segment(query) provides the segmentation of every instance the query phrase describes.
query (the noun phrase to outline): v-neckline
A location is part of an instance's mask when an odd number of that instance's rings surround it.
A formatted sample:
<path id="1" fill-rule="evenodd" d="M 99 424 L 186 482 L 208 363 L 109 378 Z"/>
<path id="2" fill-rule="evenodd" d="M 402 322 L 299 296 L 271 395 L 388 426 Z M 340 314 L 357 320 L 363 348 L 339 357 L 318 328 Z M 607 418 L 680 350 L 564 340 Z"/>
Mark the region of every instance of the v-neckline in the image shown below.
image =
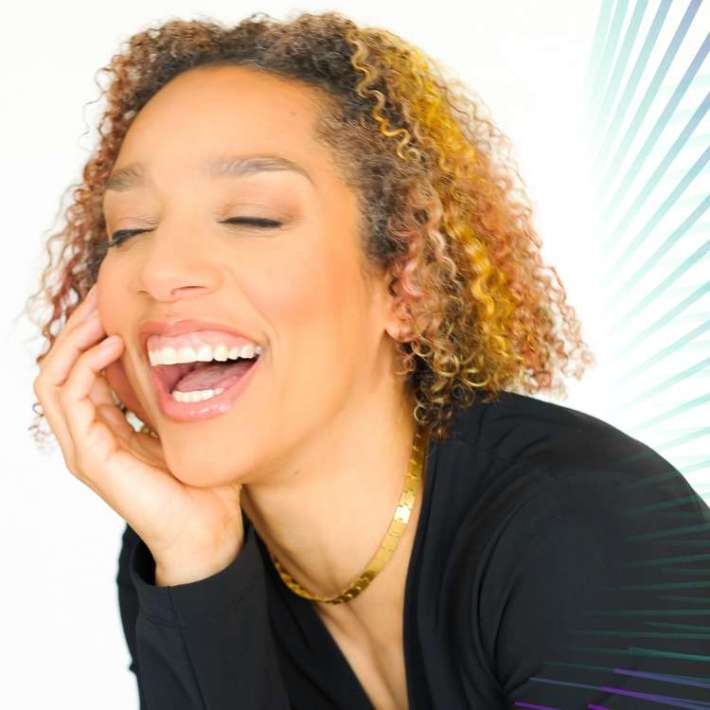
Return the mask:
<path id="1" fill-rule="evenodd" d="M 437 441 L 428 440 L 423 467 L 424 477 L 420 491 L 421 500 L 419 514 L 405 578 L 405 586 L 403 608 L 403 650 L 408 710 L 415 710 L 413 699 L 413 680 L 409 670 L 412 666 L 411 651 L 416 640 L 410 636 L 415 632 L 408 620 L 416 615 L 415 577 L 422 546 L 430 505 L 430 494 L 432 490 L 437 449 Z M 314 603 L 295 594 L 286 587 L 268 558 L 268 553 L 264 547 L 265 561 L 276 584 L 282 588 L 282 596 L 307 625 L 309 634 L 316 634 L 338 660 L 337 668 L 331 668 L 340 678 L 327 678 L 341 693 L 345 685 L 349 686 L 348 707 L 352 710 L 374 710 L 374 707 L 358 677 L 335 639 L 315 609 Z"/>

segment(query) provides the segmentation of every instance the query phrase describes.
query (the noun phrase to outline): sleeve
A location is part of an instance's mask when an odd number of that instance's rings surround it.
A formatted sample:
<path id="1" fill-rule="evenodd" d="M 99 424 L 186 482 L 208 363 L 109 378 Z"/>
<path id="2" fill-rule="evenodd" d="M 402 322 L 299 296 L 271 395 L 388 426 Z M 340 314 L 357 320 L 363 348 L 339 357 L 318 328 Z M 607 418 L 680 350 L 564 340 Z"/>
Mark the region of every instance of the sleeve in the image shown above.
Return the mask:
<path id="1" fill-rule="evenodd" d="M 180 585 L 160 587 L 154 585 L 155 562 L 148 548 L 128 524 L 124 532 L 117 579 L 120 613 L 125 636 L 131 659 L 129 669 L 136 674 L 141 710 L 220 710 L 225 707 L 246 710 L 278 710 L 291 708 L 281 674 L 269 620 L 263 565 L 253 528 L 246 524 L 244 546 L 230 566 L 207 578 Z"/>
<path id="2" fill-rule="evenodd" d="M 661 486 L 650 477 L 632 484 L 612 473 L 570 477 L 543 490 L 515 524 L 506 531 L 507 561 L 495 573 L 506 581 L 494 646 L 496 672 L 508 708 L 564 708 L 568 710 L 629 710 L 647 707 L 710 707 L 710 509 L 674 468 Z"/>

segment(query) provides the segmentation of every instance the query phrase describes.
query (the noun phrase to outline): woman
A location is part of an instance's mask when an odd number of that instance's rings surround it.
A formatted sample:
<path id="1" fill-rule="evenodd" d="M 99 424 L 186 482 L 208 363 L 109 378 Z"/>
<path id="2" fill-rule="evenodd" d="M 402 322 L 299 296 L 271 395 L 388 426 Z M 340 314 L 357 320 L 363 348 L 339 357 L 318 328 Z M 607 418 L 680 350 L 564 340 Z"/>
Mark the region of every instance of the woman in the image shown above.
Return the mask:
<path id="1" fill-rule="evenodd" d="M 647 590 L 664 577 L 656 567 L 628 564 L 635 554 L 651 556 L 643 536 L 660 529 L 695 525 L 688 548 L 696 552 L 710 520 L 707 507 L 667 460 L 598 418 L 508 390 L 552 390 L 557 376 L 575 361 L 577 377 L 592 360 L 560 282 L 544 271 L 528 206 L 513 197 L 514 172 L 493 149 L 500 134 L 423 53 L 387 31 L 359 27 L 338 13 L 280 21 L 253 15 L 231 29 L 209 22 L 175 20 L 134 35 L 106 69 L 112 76 L 99 148 L 87 165 L 67 220 L 60 261 L 47 267 L 42 289 L 54 307 L 34 389 L 70 470 L 126 520 L 117 580 L 124 629 L 143 708 L 375 708 L 636 707 L 643 694 L 707 697 L 707 687 L 672 685 L 652 674 L 701 675 L 698 658 L 710 655 L 708 634 L 659 633 L 653 644 L 661 660 L 622 655 L 635 618 L 617 614 L 621 609 L 656 609 L 662 622 L 678 603 Z M 652 556 L 681 555 L 680 545 L 652 545 Z M 137 432 L 124 416 L 130 412 L 145 425 Z M 629 505 L 658 512 L 629 516 Z M 50 327 L 65 317 L 67 322 L 56 337 Z"/>

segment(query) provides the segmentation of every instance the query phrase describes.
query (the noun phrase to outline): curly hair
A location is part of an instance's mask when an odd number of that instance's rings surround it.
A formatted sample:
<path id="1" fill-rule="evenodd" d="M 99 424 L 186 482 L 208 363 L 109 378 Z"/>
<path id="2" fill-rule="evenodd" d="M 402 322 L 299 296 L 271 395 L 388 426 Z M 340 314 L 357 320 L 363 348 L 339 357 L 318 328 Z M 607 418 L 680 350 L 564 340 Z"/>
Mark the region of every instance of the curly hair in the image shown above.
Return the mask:
<path id="1" fill-rule="evenodd" d="M 64 227 L 46 240 L 49 259 L 31 303 L 42 298 L 51 310 L 44 322 L 36 321 L 47 347 L 35 360 L 38 364 L 51 347 L 60 328 L 96 280 L 107 242 L 102 205 L 103 190 L 126 132 L 140 108 L 173 77 L 196 66 L 242 65 L 314 87 L 322 99 L 316 138 L 331 148 L 336 166 L 359 199 L 363 236 L 362 254 L 368 267 L 391 278 L 388 291 L 401 300 L 408 317 L 409 337 L 396 344 L 408 386 L 415 397 L 414 417 L 435 440 L 447 438 L 454 410 L 473 404 L 478 389 L 486 402 L 505 389 L 534 393 L 543 389 L 567 396 L 558 373 L 581 377 L 586 365 L 596 360 L 580 336 L 580 325 L 556 270 L 543 264 L 540 241 L 532 224 L 532 210 L 517 169 L 509 154 L 510 142 L 485 115 L 479 100 L 435 60 L 388 30 L 358 26 L 338 12 L 304 13 L 281 22 L 259 11 L 230 28 L 214 21 L 173 19 L 130 36 L 126 47 L 98 71 L 108 74 L 107 107 L 100 121 L 98 146 L 83 168 L 83 182 L 74 185 Z M 43 415 L 35 402 L 35 433 Z"/>

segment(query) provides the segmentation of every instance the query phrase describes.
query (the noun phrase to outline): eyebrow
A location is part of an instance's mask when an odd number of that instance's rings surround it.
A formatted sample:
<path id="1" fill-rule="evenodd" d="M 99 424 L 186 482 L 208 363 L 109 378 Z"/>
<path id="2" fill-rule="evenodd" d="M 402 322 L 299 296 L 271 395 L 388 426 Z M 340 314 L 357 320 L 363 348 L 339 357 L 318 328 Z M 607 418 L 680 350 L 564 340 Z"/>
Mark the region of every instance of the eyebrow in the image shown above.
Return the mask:
<path id="1" fill-rule="evenodd" d="M 301 165 L 284 157 L 276 155 L 233 155 L 231 156 L 222 156 L 206 161 L 202 166 L 203 170 L 208 176 L 215 177 L 227 176 L 241 177 L 263 172 L 289 171 L 303 176 L 314 184 L 312 177 Z M 105 186 L 105 191 L 125 192 L 145 184 L 145 166 L 140 161 L 118 169 L 114 170 L 107 180 Z"/>

